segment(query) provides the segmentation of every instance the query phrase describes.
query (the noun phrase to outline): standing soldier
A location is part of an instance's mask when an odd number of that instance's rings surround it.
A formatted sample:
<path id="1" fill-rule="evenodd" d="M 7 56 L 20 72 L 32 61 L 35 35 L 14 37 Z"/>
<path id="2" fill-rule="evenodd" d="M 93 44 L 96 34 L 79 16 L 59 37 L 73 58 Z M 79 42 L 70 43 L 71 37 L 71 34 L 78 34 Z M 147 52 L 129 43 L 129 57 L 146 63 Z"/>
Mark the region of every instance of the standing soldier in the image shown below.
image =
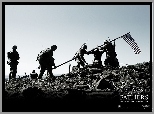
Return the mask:
<path id="1" fill-rule="evenodd" d="M 19 62 L 18 61 L 20 57 L 19 56 L 18 52 L 16 51 L 17 47 L 15 44 L 12 48 L 14 50 L 12 52 L 8 52 L 7 54 L 9 61 L 7 61 L 7 64 L 10 65 L 10 70 L 9 79 L 11 79 L 16 78 L 17 68 L 17 66 Z"/>
<path id="2" fill-rule="evenodd" d="M 58 46 L 54 45 L 50 47 L 52 48 L 50 49 L 49 47 L 48 50 L 47 50 L 40 55 L 38 55 L 37 60 L 39 61 L 40 67 L 41 68 L 40 73 L 38 77 L 40 79 L 41 79 L 46 69 L 49 73 L 50 75 L 50 79 L 51 78 L 55 79 L 55 76 L 54 78 L 52 71 L 54 65 L 54 68 L 56 68 L 54 61 L 53 55 L 53 51 L 54 51 L 58 48 L 56 47 Z"/>
<path id="3" fill-rule="evenodd" d="M 106 58 L 104 62 L 105 66 L 119 67 L 119 63 L 117 58 L 116 57 L 117 55 L 115 51 L 115 42 L 114 40 L 114 45 L 110 42 L 106 40 L 104 43 L 104 47 L 102 47 L 106 53 Z"/>
<path id="4" fill-rule="evenodd" d="M 78 64 L 77 65 L 77 66 L 79 69 L 81 64 L 82 67 L 85 67 L 85 64 L 87 64 L 84 58 L 84 54 L 87 54 L 87 45 L 85 43 L 82 48 L 81 46 L 81 48 L 75 57 L 75 61 L 76 60 Z"/>

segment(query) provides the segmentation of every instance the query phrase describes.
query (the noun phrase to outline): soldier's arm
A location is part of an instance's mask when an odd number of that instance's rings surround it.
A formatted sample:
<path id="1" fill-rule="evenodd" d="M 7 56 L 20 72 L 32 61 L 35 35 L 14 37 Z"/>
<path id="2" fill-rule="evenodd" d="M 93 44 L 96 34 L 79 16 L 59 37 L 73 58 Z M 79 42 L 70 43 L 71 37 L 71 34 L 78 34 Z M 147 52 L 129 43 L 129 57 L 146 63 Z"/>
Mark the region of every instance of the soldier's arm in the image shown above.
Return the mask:
<path id="1" fill-rule="evenodd" d="M 19 55 L 20 54 L 16 51 L 15 55 L 17 60 L 21 59 L 20 58 Z"/>
<path id="2" fill-rule="evenodd" d="M 78 54 L 81 58 L 84 54 L 83 55 L 83 50 L 80 50 Z"/>
<path id="3" fill-rule="evenodd" d="M 102 52 L 101 53 L 103 54 L 106 50 L 104 49 L 100 51 Z"/>
<path id="4" fill-rule="evenodd" d="M 101 49 L 98 50 L 103 54 L 105 51 L 106 53 L 106 46 L 102 47 L 101 46 Z"/>
<path id="5" fill-rule="evenodd" d="M 18 55 L 18 61 L 20 58 L 19 53 Z"/>
<path id="6" fill-rule="evenodd" d="M 95 49 L 91 49 L 93 50 L 87 51 L 86 55 L 87 54 L 93 54 Z"/>
<path id="7" fill-rule="evenodd" d="M 93 50 L 90 50 L 89 52 L 88 50 L 86 54 L 93 54 Z"/>
<path id="8" fill-rule="evenodd" d="M 51 63 L 54 68 L 56 68 L 54 61 L 55 59 L 53 57 L 53 52 L 51 52 L 49 53 L 50 61 Z"/>

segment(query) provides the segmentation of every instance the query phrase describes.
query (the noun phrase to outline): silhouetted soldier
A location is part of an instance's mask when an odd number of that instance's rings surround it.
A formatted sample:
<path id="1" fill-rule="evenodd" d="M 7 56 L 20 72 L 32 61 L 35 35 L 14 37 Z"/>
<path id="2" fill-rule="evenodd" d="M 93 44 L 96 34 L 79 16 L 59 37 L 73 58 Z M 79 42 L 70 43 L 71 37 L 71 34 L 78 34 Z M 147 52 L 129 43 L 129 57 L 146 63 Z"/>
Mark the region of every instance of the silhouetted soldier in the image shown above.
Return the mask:
<path id="1" fill-rule="evenodd" d="M 92 50 L 87 52 L 89 54 L 94 54 L 94 62 L 97 62 L 100 67 L 102 64 L 102 63 L 101 59 L 102 55 L 105 51 L 100 49 L 98 47 Z"/>
<path id="2" fill-rule="evenodd" d="M 31 74 L 30 72 L 31 79 L 37 79 L 38 75 L 35 71 L 34 69 Z"/>
<path id="3" fill-rule="evenodd" d="M 104 43 L 104 45 L 106 46 L 102 47 L 106 53 L 106 58 L 104 62 L 105 66 L 119 67 L 119 63 L 117 58 L 116 57 L 117 55 L 115 51 L 115 42 L 114 40 L 114 45 L 110 42 L 106 40 Z"/>
<path id="4" fill-rule="evenodd" d="M 17 47 L 15 44 L 12 48 L 13 50 L 14 51 L 10 52 L 7 53 L 9 61 L 7 61 L 7 64 L 10 65 L 10 70 L 9 79 L 16 78 L 17 68 L 17 66 L 19 62 L 18 61 L 20 57 L 19 56 L 18 52 L 16 51 Z"/>
<path id="5" fill-rule="evenodd" d="M 76 56 L 75 59 L 76 60 L 78 64 L 77 65 L 77 66 L 79 69 L 81 64 L 82 67 L 85 67 L 85 64 L 87 64 L 84 58 L 84 54 L 87 54 L 87 45 L 83 45 L 83 46 L 79 51 Z"/>
<path id="6" fill-rule="evenodd" d="M 38 57 L 37 58 L 37 59 L 39 62 L 41 68 L 40 73 L 38 77 L 40 79 L 41 79 L 46 69 L 49 73 L 51 78 L 55 79 L 55 76 L 54 78 L 52 71 L 54 65 L 54 68 L 56 68 L 54 61 L 53 55 L 53 51 L 54 51 L 58 48 L 56 47 L 58 46 L 54 45 L 50 47 L 52 48 L 50 49 L 49 49 L 41 55 Z"/>

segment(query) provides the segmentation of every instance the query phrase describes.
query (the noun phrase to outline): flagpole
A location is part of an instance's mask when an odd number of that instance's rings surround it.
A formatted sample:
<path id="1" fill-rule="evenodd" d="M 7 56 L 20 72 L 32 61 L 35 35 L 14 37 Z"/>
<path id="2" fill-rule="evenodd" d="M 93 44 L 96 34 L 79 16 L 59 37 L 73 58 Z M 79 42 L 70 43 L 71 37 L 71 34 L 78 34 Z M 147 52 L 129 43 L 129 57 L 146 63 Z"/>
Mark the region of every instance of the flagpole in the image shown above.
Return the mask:
<path id="1" fill-rule="evenodd" d="M 85 42 L 80 48 L 75 54 L 75 55 L 72 59 L 65 62 L 57 66 L 56 67 L 56 68 L 61 66 L 75 59 L 75 57 L 78 52 L 82 47 L 82 46 L 86 44 Z"/>
<path id="2" fill-rule="evenodd" d="M 123 37 L 124 36 L 127 34 L 131 33 L 129 32 L 124 35 L 120 37 L 118 37 L 108 42 L 111 42 Z M 97 47 L 92 49 L 93 50 L 99 47 L 105 46 L 103 45 L 105 44 L 98 46 Z"/>
<path id="3" fill-rule="evenodd" d="M 75 58 L 72 59 L 67 61 L 57 66 L 56 67 L 56 68 L 65 64 L 75 59 Z"/>

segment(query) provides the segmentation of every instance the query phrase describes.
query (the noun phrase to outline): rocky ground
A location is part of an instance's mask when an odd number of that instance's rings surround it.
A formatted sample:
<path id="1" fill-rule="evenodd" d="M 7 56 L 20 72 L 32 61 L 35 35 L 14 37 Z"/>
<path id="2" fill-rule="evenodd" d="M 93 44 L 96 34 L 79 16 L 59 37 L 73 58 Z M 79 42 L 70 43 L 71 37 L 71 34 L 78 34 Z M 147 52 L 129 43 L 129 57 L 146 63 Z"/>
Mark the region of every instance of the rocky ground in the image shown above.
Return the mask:
<path id="1" fill-rule="evenodd" d="M 84 69 L 76 69 L 69 73 L 58 77 L 54 80 L 47 78 L 40 80 L 36 79 L 32 79 L 28 76 L 21 77 L 14 80 L 5 81 L 5 88 L 3 92 L 3 110 L 6 111 L 33 111 L 37 112 L 44 111 L 53 111 L 51 112 L 57 111 L 59 112 L 64 111 L 96 111 L 94 112 L 103 111 L 147 111 L 151 110 L 151 79 L 152 79 L 150 62 L 142 62 L 144 63 L 139 63 L 135 65 L 130 65 L 121 67 L 117 69 L 105 68 L 106 67 L 100 68 L 90 68 L 88 67 Z"/>

